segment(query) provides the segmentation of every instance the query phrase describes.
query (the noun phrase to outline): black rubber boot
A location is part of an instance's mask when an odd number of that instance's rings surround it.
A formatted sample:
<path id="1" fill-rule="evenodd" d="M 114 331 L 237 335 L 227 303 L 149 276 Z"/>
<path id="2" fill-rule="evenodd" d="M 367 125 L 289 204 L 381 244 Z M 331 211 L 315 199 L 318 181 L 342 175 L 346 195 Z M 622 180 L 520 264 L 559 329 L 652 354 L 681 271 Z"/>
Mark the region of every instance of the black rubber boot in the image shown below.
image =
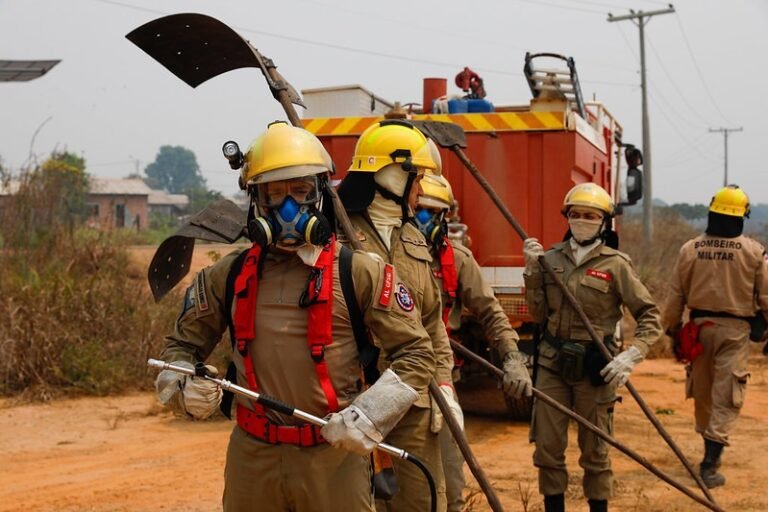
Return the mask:
<path id="1" fill-rule="evenodd" d="M 558 495 L 552 495 L 544 497 L 544 508 L 545 512 L 565 512 L 564 494 L 560 494 Z"/>
<path id="2" fill-rule="evenodd" d="M 608 508 L 607 503 L 608 505 L 608 500 L 602 500 L 588 499 L 589 509 L 590 512 L 607 512 Z"/>
<path id="3" fill-rule="evenodd" d="M 705 438 L 705 453 L 704 458 L 700 466 L 700 475 L 707 488 L 712 488 L 724 485 L 726 480 L 724 476 L 716 471 L 721 465 L 721 457 L 724 445 Z"/>

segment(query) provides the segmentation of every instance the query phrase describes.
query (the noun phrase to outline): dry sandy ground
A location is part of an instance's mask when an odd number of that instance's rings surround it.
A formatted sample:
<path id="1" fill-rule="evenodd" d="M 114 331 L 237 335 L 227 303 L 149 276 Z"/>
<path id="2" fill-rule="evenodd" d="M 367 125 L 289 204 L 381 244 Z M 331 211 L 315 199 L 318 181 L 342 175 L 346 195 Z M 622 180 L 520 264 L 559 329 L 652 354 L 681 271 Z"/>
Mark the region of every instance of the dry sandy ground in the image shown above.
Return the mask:
<path id="1" fill-rule="evenodd" d="M 220 509 L 225 448 L 232 425 L 224 420 L 195 423 L 174 417 L 158 408 L 151 394 L 136 394 L 128 396 L 69 400 L 40 405 L 8 406 L 0 410 L 0 449 L 5 463 L 0 466 L 0 511 L 91 511 L 102 512 L 162 510 L 169 511 L 212 511 Z M 752 379 L 743 413 L 724 457 L 723 471 L 729 480 L 727 486 L 713 491 L 718 502 L 729 511 L 768 511 L 768 499 L 763 476 L 768 459 L 768 361 L 756 354 L 752 362 Z M 509 422 L 498 416 L 469 416 L 467 422 L 467 434 L 478 459 L 492 481 L 506 510 L 524 510 L 523 501 L 528 500 L 528 510 L 541 510 L 541 500 L 536 491 L 536 474 L 531 465 L 532 448 L 527 442 L 527 426 Z M 692 431 L 692 404 L 683 400 L 682 368 L 669 360 L 646 361 L 638 369 L 632 381 L 651 406 L 672 413 L 658 416 L 685 453 L 694 461 L 701 459 L 701 441 Z M 612 504 L 614 510 L 659 511 L 705 510 L 615 450 L 613 456 L 616 473 L 616 496 Z M 617 413 L 617 437 L 676 478 L 694 485 L 628 395 Z M 568 510 L 587 510 L 580 491 L 580 471 L 575 464 L 578 456 L 573 436 L 567 457 L 573 471 L 568 497 Z M 469 473 L 470 510 L 489 510 Z"/>
<path id="2" fill-rule="evenodd" d="M 232 424 L 224 420 L 196 423 L 173 417 L 155 404 L 153 395 L 144 393 L 118 397 L 66 400 L 43 404 L 15 406 L 0 402 L 0 454 L 4 455 L 0 470 L 0 511 L 50 511 L 141 512 L 151 510 L 187 512 L 220 510 L 225 450 Z M 465 409 L 484 410 L 485 415 L 467 415 L 467 434 L 476 455 L 496 489 L 506 510 L 542 511 L 526 424 L 512 423 L 497 414 L 503 407 L 499 392 L 491 388 L 482 393 L 464 394 Z M 732 446 L 725 451 L 722 470 L 729 480 L 726 486 L 712 491 L 723 508 L 734 511 L 768 511 L 764 471 L 768 463 L 768 360 L 756 348 L 751 361 L 752 375 L 743 412 L 732 438 Z M 688 457 L 696 464 L 702 457 L 702 441 L 693 433 L 692 403 L 683 399 L 683 367 L 669 360 L 651 360 L 640 365 L 633 376 L 633 382 L 652 409 L 665 412 L 658 417 Z M 612 450 L 616 479 L 616 495 L 611 504 L 613 511 L 672 511 L 706 510 L 617 451 Z M 675 478 L 694 487 L 691 479 L 625 391 L 623 403 L 617 407 L 616 436 Z M 578 456 L 573 427 L 567 461 L 572 471 L 567 505 L 569 511 L 587 511 L 580 489 L 581 472 L 576 463 Z M 468 471 L 469 511 L 490 510 Z M 195 266 L 201 266 L 209 249 L 225 254 L 229 249 L 206 246 L 196 254 Z M 152 251 L 146 250 L 147 263 Z"/>

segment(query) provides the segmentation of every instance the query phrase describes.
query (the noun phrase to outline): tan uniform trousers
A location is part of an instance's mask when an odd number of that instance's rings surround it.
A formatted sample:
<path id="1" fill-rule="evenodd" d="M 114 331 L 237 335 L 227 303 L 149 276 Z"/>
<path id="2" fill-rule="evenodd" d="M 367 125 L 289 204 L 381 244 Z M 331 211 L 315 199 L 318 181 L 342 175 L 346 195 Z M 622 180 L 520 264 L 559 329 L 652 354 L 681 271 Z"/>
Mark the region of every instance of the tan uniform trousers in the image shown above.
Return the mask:
<path id="1" fill-rule="evenodd" d="M 696 430 L 705 438 L 728 446 L 728 434 L 734 426 L 744 402 L 745 391 L 748 378 L 747 364 L 749 352 L 749 325 L 745 321 L 723 318 L 700 318 L 695 321 L 700 325 L 707 320 L 715 324 L 702 327 L 698 336 L 705 350 L 689 367 L 686 391 L 686 398 L 694 397 Z"/>
<path id="2" fill-rule="evenodd" d="M 446 512 L 445 483 L 438 439 L 438 435 L 431 432 L 429 426 L 431 409 L 413 406 L 406 415 L 388 435 L 385 442 L 412 453 L 424 463 L 435 480 L 437 491 L 437 512 Z M 393 464 L 400 491 L 390 501 L 376 500 L 376 511 L 381 512 L 425 512 L 430 510 L 430 495 L 428 483 L 422 472 L 412 463 L 393 457 Z"/>
<path id="3" fill-rule="evenodd" d="M 532 423 L 532 439 L 536 444 L 533 460 L 535 466 L 539 468 L 539 491 L 543 496 L 563 494 L 567 490 L 568 480 L 565 453 L 568 442 L 569 417 L 540 401 L 535 399 Z M 609 435 L 613 435 L 613 410 L 616 399 L 615 386 L 592 386 L 588 377 L 576 382 L 565 380 L 551 370 L 540 366 L 537 371 L 536 388 L 590 421 Z M 603 440 L 579 425 L 578 442 L 581 453 L 578 464 L 584 469 L 583 484 L 584 494 L 588 499 L 605 500 L 611 497 L 613 482 L 613 474 L 609 457 L 609 445 Z"/>
<path id="4" fill-rule="evenodd" d="M 465 502 L 463 495 L 463 491 L 466 484 L 463 471 L 464 459 L 458 446 L 447 424 L 445 424 L 438 435 L 445 476 L 447 507 L 447 512 L 462 512 Z"/>
<path id="5" fill-rule="evenodd" d="M 370 512 L 374 511 L 371 483 L 370 458 L 334 448 L 327 444 L 304 448 L 288 444 L 272 445 L 250 437 L 240 427 L 235 427 L 231 435 L 227 453 L 223 507 L 224 512 Z"/>

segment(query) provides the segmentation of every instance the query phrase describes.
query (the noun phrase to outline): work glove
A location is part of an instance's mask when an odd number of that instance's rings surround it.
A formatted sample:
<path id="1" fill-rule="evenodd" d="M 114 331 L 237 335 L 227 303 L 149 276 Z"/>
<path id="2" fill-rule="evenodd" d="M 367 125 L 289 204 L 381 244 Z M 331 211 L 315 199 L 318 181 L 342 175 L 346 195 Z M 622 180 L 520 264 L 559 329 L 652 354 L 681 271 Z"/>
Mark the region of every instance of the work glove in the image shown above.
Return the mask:
<path id="1" fill-rule="evenodd" d="M 536 238 L 528 238 L 524 241 L 523 248 L 523 252 L 525 263 L 525 274 L 530 275 L 541 270 L 538 261 L 539 257 L 544 255 L 544 249 L 543 247 Z"/>
<path id="2" fill-rule="evenodd" d="M 381 442 L 403 417 L 419 396 L 415 390 L 403 382 L 392 370 L 388 369 L 380 377 L 373 386 L 358 396 L 349 406 L 338 413 L 332 413 L 327 419 L 327 424 L 321 428 L 321 434 L 332 446 L 363 455 L 369 454 L 377 444 Z"/>
<path id="3" fill-rule="evenodd" d="M 506 395 L 514 399 L 519 399 L 532 396 L 532 383 L 530 375 L 525 363 L 525 358 L 519 351 L 511 351 L 504 357 L 503 368 L 504 373 L 503 380 L 503 389 Z"/>
<path id="4" fill-rule="evenodd" d="M 217 384 L 199 377 L 195 377 L 169 370 L 162 370 L 156 380 L 156 390 L 158 399 L 161 403 L 175 411 L 186 414 L 197 420 L 207 419 L 217 411 L 222 397 L 222 390 Z M 194 365 L 186 361 L 175 361 L 173 365 L 194 370 Z M 210 365 L 206 365 L 209 374 L 215 377 L 218 373 L 217 369 Z"/>
<path id="5" fill-rule="evenodd" d="M 639 362 L 643 361 L 644 357 L 641 353 L 635 346 L 631 346 L 630 348 L 620 353 L 602 369 L 600 373 L 603 377 L 606 383 L 610 385 L 615 385 L 617 388 L 623 386 L 628 381 L 630 374 L 634 368 Z"/>
<path id="6" fill-rule="evenodd" d="M 452 415 L 463 431 L 464 429 L 464 421 L 463 412 L 457 400 L 453 386 L 448 385 L 440 385 L 439 388 L 447 402 Z M 436 434 L 441 431 L 445 423 L 443 414 L 434 398 L 431 397 L 431 407 L 430 428 L 431 432 Z"/>

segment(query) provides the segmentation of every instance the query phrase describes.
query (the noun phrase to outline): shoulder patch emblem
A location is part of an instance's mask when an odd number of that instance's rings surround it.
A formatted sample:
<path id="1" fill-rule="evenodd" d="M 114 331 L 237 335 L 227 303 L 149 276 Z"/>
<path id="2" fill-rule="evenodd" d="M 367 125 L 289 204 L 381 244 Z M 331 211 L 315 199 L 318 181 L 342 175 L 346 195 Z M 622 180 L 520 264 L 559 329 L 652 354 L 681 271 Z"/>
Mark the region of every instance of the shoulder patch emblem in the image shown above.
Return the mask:
<path id="1" fill-rule="evenodd" d="M 390 264 L 386 264 L 384 268 L 384 276 L 382 288 L 379 299 L 379 304 L 382 306 L 388 306 L 390 301 L 392 292 L 393 270 L 393 266 Z"/>
<path id="2" fill-rule="evenodd" d="M 185 293 L 182 309 L 180 316 L 182 316 L 195 307 L 195 285 L 191 284 L 187 289 Z"/>
<path id="3" fill-rule="evenodd" d="M 206 292 L 205 283 L 205 276 L 203 271 L 199 271 L 197 275 L 196 281 L 197 307 L 199 312 L 204 312 L 209 309 L 209 305 Z"/>
<path id="4" fill-rule="evenodd" d="M 398 283 L 396 287 L 396 292 L 395 294 L 398 305 L 404 310 L 408 312 L 412 311 L 414 308 L 414 302 L 408 290 L 402 283 Z"/>
<path id="5" fill-rule="evenodd" d="M 609 282 L 613 280 L 613 277 L 611 273 L 606 272 L 590 268 L 591 269 L 587 269 L 586 275 L 598 278 L 599 279 L 604 280 Z"/>

